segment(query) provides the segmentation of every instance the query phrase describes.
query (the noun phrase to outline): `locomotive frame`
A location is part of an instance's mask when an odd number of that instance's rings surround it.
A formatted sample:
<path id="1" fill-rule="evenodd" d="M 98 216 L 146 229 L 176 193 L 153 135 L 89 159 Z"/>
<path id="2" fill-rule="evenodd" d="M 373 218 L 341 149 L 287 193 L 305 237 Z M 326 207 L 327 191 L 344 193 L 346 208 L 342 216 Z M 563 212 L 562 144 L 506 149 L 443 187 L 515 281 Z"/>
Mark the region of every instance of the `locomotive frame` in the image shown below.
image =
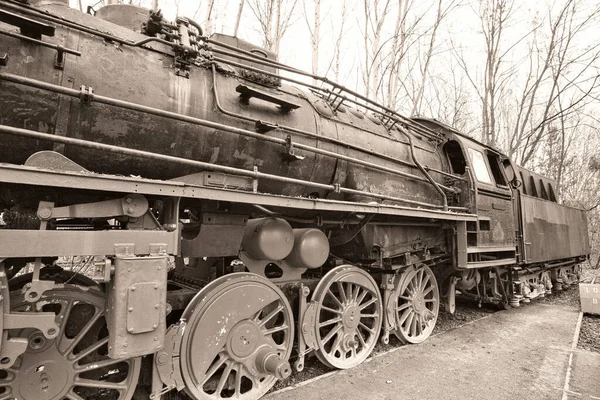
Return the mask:
<path id="1" fill-rule="evenodd" d="M 268 52 L 243 49 L 247 44 L 224 36 L 204 37 L 198 24 L 182 18 L 170 24 L 158 13 L 147 14 L 145 40 L 115 27 L 125 38 L 84 25 L 73 12 L 62 18 L 54 8 L 47 12 L 13 1 L 0 2 L 0 22 L 19 28 L 19 33 L 0 28 L 0 34 L 12 38 L 11 46 L 35 47 L 40 60 L 61 72 L 79 52 L 52 38 L 55 28 L 85 33 L 112 43 L 170 58 L 169 72 L 183 81 L 200 68 L 210 73 L 215 111 L 230 120 L 213 120 L 97 93 L 87 85 L 77 89 L 8 71 L 12 58 L 0 55 L 0 87 L 8 94 L 13 87 L 57 95 L 82 111 L 102 105 L 248 138 L 273 145 L 282 164 L 291 171 L 308 156 L 334 158 L 336 165 L 358 165 L 373 176 L 369 185 L 344 185 L 341 178 L 327 183 L 254 168 L 243 168 L 68 136 L 58 129 L 52 134 L 0 122 L 2 136 L 51 143 L 51 149 L 32 153 L 24 164 L 0 163 L 0 183 L 18 204 L 35 202 L 35 222 L 40 229 L 0 229 L 1 328 L 0 363 L 0 398 L 30 398 L 82 399 L 102 390 L 119 400 L 133 397 L 140 374 L 150 376 L 150 398 L 158 398 L 171 389 L 183 390 L 196 399 L 229 398 L 257 399 L 277 381 L 290 375 L 293 369 L 302 371 L 306 355 L 313 353 L 330 368 L 352 368 L 367 359 L 379 339 L 388 344 L 390 333 L 409 343 L 420 343 L 431 335 L 440 308 L 453 313 L 456 292 L 479 301 L 515 306 L 577 281 L 578 264 L 587 258 L 589 250 L 585 212 L 558 204 L 551 181 L 515 165 L 503 154 L 433 120 L 408 118 L 340 85 L 277 62 Z M 142 160 L 186 167 L 193 172 L 165 180 L 96 172 L 64 155 L 67 146 Z M 320 122 L 389 141 L 406 153 L 407 160 L 369 148 L 369 138 L 358 144 L 283 123 L 306 103 Z M 282 118 L 269 121 L 242 112 L 243 106 L 258 101 L 278 108 Z M 84 256 L 87 274 L 56 268 L 58 257 Z M 278 90 L 282 80 L 310 89 L 314 95 L 289 95 L 294 89 Z M 442 154 L 440 166 L 423 164 L 416 154 Z M 126 25 L 136 20 L 139 9 L 121 8 Z M 299 78 L 279 75 L 278 70 L 320 81 L 323 86 L 307 84 Z M 26 261 L 34 263 L 32 274 L 17 275 Z M 236 95 L 229 99 L 221 87 L 234 87 Z M 550 251 L 544 241 L 549 237 L 558 245 Z M 404 187 L 403 197 L 395 194 L 396 187 Z M 272 191 L 275 182 L 287 190 Z M 110 8 L 100 12 L 110 20 Z M 239 109 L 226 108 L 239 101 Z M 314 146 L 302 138 L 316 139 Z"/>

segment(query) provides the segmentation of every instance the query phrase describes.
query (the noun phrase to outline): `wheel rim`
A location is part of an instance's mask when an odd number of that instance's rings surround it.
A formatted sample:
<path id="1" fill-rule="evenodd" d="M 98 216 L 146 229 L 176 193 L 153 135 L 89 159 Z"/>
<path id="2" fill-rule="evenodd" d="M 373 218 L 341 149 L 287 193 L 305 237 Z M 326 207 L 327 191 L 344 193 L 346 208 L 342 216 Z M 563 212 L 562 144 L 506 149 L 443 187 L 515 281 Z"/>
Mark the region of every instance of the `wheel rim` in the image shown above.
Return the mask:
<path id="1" fill-rule="evenodd" d="M 316 325 L 317 355 L 323 363 L 333 368 L 346 369 L 351 368 L 363 362 L 371 353 L 377 342 L 381 328 L 381 311 L 382 307 L 380 294 L 377 284 L 369 274 L 358 268 L 346 265 L 337 267 L 323 277 L 316 288 L 312 299 L 317 302 L 316 319 Z"/>
<path id="2" fill-rule="evenodd" d="M 6 370 L 0 371 L 0 399 L 53 400 L 69 399 L 73 400 L 94 399 L 126 400 L 132 398 L 139 376 L 141 359 L 113 360 L 108 357 L 108 332 L 104 315 L 106 297 L 101 291 L 92 289 L 86 290 L 73 285 L 67 285 L 47 291 L 33 307 L 37 310 L 56 313 L 56 320 L 61 332 L 55 339 L 46 339 L 37 329 L 28 329 L 18 332 L 18 336 L 28 338 L 29 342 L 26 352 L 19 356 L 12 367 Z M 22 293 L 11 295 L 11 310 L 22 311 L 32 308 L 32 304 L 25 301 Z"/>
<path id="3" fill-rule="evenodd" d="M 187 321 L 181 349 L 181 368 L 188 394 L 198 400 L 228 398 L 250 400 L 259 398 L 269 390 L 279 378 L 288 377 L 291 371 L 288 361 L 292 349 L 294 328 L 292 311 L 288 301 L 281 291 L 266 279 L 252 273 L 233 273 L 213 281 L 199 292 L 183 313 L 182 319 Z"/>
<path id="4" fill-rule="evenodd" d="M 431 335 L 437 320 L 439 309 L 439 292 L 436 279 L 431 269 L 425 265 L 419 268 L 411 267 L 395 277 L 394 294 L 390 296 L 391 306 L 394 310 L 396 328 L 394 332 L 399 339 L 408 343 L 421 343 Z"/>

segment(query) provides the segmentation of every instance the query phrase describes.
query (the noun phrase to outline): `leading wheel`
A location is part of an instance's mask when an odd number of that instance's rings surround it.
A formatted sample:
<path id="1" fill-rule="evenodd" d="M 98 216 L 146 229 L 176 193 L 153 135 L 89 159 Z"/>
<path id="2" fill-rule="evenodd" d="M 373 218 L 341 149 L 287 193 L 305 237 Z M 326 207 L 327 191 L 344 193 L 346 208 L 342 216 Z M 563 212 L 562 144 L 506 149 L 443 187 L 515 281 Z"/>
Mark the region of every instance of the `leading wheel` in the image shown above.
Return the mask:
<path id="1" fill-rule="evenodd" d="M 382 303 L 379 289 L 373 278 L 366 272 L 356 267 L 348 265 L 343 265 L 333 269 L 322 278 L 315 290 L 312 301 L 317 303 L 316 316 L 316 326 L 317 356 L 325 364 L 333 368 L 348 369 L 360 364 L 371 354 L 377 342 L 381 328 Z"/>
<path id="2" fill-rule="evenodd" d="M 396 328 L 393 332 L 402 342 L 415 344 L 423 342 L 430 336 L 436 324 L 439 310 L 439 292 L 436 278 L 431 269 L 426 266 L 408 268 L 395 277 L 394 290 L 389 300 L 393 304 L 388 304 L 388 309 L 394 310 Z"/>
<path id="3" fill-rule="evenodd" d="M 140 372 L 141 359 L 112 360 L 108 356 L 108 332 L 104 316 L 106 299 L 105 295 L 100 290 L 67 284 L 61 287 L 46 291 L 36 303 L 25 302 L 22 291 L 12 292 L 11 297 L 11 309 L 15 311 L 27 311 L 32 309 L 44 312 L 54 312 L 61 333 L 54 339 L 47 339 L 37 329 L 28 329 L 12 333 L 28 339 L 29 343 L 26 352 L 19 356 L 11 368 L 0 371 L 0 399 L 49 400 L 106 400 L 127 400 L 132 398 Z"/>
<path id="4" fill-rule="evenodd" d="M 181 370 L 186 386 L 186 393 L 199 400 L 224 398 L 250 400 L 258 399 L 270 389 L 278 379 L 286 378 L 292 373 L 288 360 L 293 346 L 294 326 L 292 310 L 286 298 L 280 290 L 265 278 L 249 273 L 233 273 L 222 277 L 210 283 L 200 291 L 187 307 L 182 316 L 182 321 L 187 321 L 180 350 Z"/>

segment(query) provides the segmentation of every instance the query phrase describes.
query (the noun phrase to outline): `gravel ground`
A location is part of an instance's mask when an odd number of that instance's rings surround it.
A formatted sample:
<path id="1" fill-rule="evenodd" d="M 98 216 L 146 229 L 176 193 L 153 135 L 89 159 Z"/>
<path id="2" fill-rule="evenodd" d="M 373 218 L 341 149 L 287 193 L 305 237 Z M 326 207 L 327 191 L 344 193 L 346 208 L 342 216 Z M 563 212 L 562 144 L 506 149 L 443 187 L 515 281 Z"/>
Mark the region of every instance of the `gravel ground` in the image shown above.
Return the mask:
<path id="1" fill-rule="evenodd" d="M 498 310 L 486 307 L 478 309 L 474 303 L 457 300 L 458 304 L 454 315 L 440 312 L 433 334 L 437 334 L 446 331 L 457 328 L 469 322 L 476 320 Z M 312 356 L 305 360 L 305 369 L 300 373 L 294 372 L 287 380 L 278 381 L 269 393 L 304 381 L 334 370 L 320 363 L 317 357 Z M 405 345 L 391 333 L 389 344 L 385 345 L 379 341 L 370 357 L 380 354 L 397 347 Z"/>

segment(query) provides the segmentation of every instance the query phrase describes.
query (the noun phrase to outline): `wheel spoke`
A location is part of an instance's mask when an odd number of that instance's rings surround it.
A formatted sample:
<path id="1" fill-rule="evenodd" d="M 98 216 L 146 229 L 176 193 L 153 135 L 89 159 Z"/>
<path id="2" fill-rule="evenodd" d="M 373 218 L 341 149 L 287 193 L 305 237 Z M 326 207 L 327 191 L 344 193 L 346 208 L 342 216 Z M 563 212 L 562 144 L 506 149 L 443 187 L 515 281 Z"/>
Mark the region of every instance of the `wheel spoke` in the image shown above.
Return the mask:
<path id="1" fill-rule="evenodd" d="M 406 326 L 406 330 L 407 332 L 409 331 L 413 321 L 415 317 L 415 315 L 413 311 L 412 310 L 408 310 L 410 311 L 409 316 L 409 317 L 406 321 L 405 325 L 402 326 Z"/>
<path id="2" fill-rule="evenodd" d="M 411 321 L 410 328 L 411 336 L 415 337 L 416 335 L 416 327 L 418 318 L 419 317 L 415 314 L 414 318 Z"/>
<path id="3" fill-rule="evenodd" d="M 330 288 L 327 291 L 327 295 L 333 300 L 337 307 L 341 310 L 343 307 L 342 303 L 339 300 L 333 293 Z"/>
<path id="4" fill-rule="evenodd" d="M 340 297 L 342 301 L 342 303 L 344 303 L 348 300 L 347 299 L 343 284 L 341 281 L 337 281 L 338 291 Z"/>
<path id="5" fill-rule="evenodd" d="M 400 295 L 399 294 L 398 298 L 408 302 L 412 302 L 412 298 L 406 296 Z"/>
<path id="6" fill-rule="evenodd" d="M 105 360 L 99 361 L 94 361 L 90 363 L 82 365 L 78 365 L 76 366 L 76 370 L 80 373 L 86 372 L 92 370 L 103 368 L 109 366 L 123 362 L 123 360 L 117 359 L 110 359 L 110 358 Z"/>
<path id="7" fill-rule="evenodd" d="M 347 282 L 347 288 L 346 297 L 348 300 L 352 300 L 353 298 L 353 285 L 351 282 Z"/>
<path id="8" fill-rule="evenodd" d="M 366 348 L 366 342 L 364 337 L 361 331 L 359 330 L 357 330 L 358 337 L 360 342 L 364 349 L 365 346 Z"/>
<path id="9" fill-rule="evenodd" d="M 362 327 L 373 335 L 375 334 L 375 330 L 371 328 L 366 325 L 361 321 L 360 323 L 359 321 L 359 326 L 361 326 Z"/>
<path id="10" fill-rule="evenodd" d="M 421 335 L 423 330 L 423 326 L 422 317 L 419 313 L 417 316 L 416 327 L 416 335 Z"/>
<path id="11" fill-rule="evenodd" d="M 363 289 L 363 291 L 357 299 L 356 302 L 356 304 L 360 304 L 364 301 L 365 297 L 370 293 L 368 291 Z"/>
<path id="12" fill-rule="evenodd" d="M 364 314 L 361 313 L 360 316 L 360 318 L 378 318 L 379 316 L 379 314 L 378 313 Z"/>
<path id="13" fill-rule="evenodd" d="M 335 340 L 329 352 L 329 354 L 335 355 L 335 352 L 341 349 L 339 349 L 342 338 L 340 335 L 338 335 Z M 341 350 L 340 353 L 342 353 Z"/>
<path id="14" fill-rule="evenodd" d="M 284 307 L 283 306 L 282 304 L 279 304 L 277 308 L 273 310 L 265 317 L 259 322 L 259 326 L 262 328 L 268 322 L 274 318 L 278 313 L 282 311 Z"/>
<path id="15" fill-rule="evenodd" d="M 74 349 L 77 345 L 85 336 L 90 330 L 97 321 L 97 320 L 105 313 L 101 310 L 96 309 L 96 313 L 94 315 L 75 337 L 73 339 L 69 339 L 65 337 L 62 338 L 60 344 L 66 343 L 68 344 L 66 348 L 62 349 L 61 353 L 67 355 L 71 354 Z M 66 324 L 66 320 L 63 322 Z M 59 349 L 62 347 L 60 345 Z"/>
<path id="16" fill-rule="evenodd" d="M 373 297 L 373 298 L 365 303 L 360 305 L 359 308 L 360 312 L 361 311 L 371 305 L 377 302 L 378 298 L 374 296 Z"/>
<path id="17" fill-rule="evenodd" d="M 355 285 L 355 289 L 352 297 L 353 301 L 357 304 L 359 304 L 358 301 L 358 297 L 361 290 L 361 287 L 359 285 Z M 365 290 L 364 292 L 366 292 Z"/>
<path id="18" fill-rule="evenodd" d="M 428 295 L 432 290 L 433 292 L 434 287 L 433 286 L 429 286 L 425 291 L 424 289 L 423 296 L 424 296 Z"/>
<path id="19" fill-rule="evenodd" d="M 430 279 L 429 275 L 426 275 L 424 279 L 420 290 L 424 291 L 426 287 L 427 289 L 427 285 L 430 281 Z"/>
<path id="20" fill-rule="evenodd" d="M 322 340 L 323 345 L 327 344 L 331 339 L 334 335 L 335 335 L 341 330 L 342 326 L 342 324 L 339 324 L 330 330 L 330 331 Z"/>
<path id="21" fill-rule="evenodd" d="M 322 310 L 330 312 L 335 314 L 342 315 L 342 312 L 340 310 L 336 310 L 325 306 L 322 306 L 321 309 Z"/>
<path id="22" fill-rule="evenodd" d="M 209 368 L 204 377 L 204 379 L 200 384 L 200 386 L 204 385 L 217 371 L 227 360 L 226 358 L 221 355 L 219 355 L 219 360 Z"/>
<path id="23" fill-rule="evenodd" d="M 411 314 L 412 312 L 412 310 L 410 308 L 405 311 L 404 312 L 399 321 L 399 326 L 403 326 L 404 323 Z"/>
<path id="24" fill-rule="evenodd" d="M 340 317 L 336 317 L 323 322 L 319 324 L 319 328 L 324 328 L 322 327 L 328 326 L 332 324 L 337 323 L 342 321 L 342 318 Z"/>
<path id="25" fill-rule="evenodd" d="M 287 324 L 283 324 L 283 325 L 275 327 L 272 328 L 265 331 L 263 331 L 263 335 L 268 336 L 266 335 L 271 335 L 274 333 L 282 331 L 289 329 L 288 328 Z"/>
<path id="26" fill-rule="evenodd" d="M 222 391 L 233 368 L 233 363 L 228 363 L 228 364 L 221 376 L 219 380 L 215 394 L 220 397 L 222 397 L 220 395 Z"/>
<path id="27" fill-rule="evenodd" d="M 409 303 L 404 303 L 396 307 L 396 311 L 398 312 L 408 308 L 412 305 Z"/>
<path id="28" fill-rule="evenodd" d="M 71 359 L 71 361 L 76 362 L 77 362 L 100 348 L 108 343 L 109 339 L 108 337 L 102 339 L 90 346 L 78 353 L 73 356 L 75 357 Z"/>
<path id="29" fill-rule="evenodd" d="M 103 389 L 108 389 L 123 390 L 127 389 L 127 383 L 103 381 L 89 379 L 79 378 L 75 378 L 75 386 L 79 386 L 92 388 Z"/>
<path id="30" fill-rule="evenodd" d="M 82 397 L 72 391 L 65 395 L 66 398 L 70 400 L 85 400 Z"/>
<path id="31" fill-rule="evenodd" d="M 12 396 L 12 390 L 7 390 L 6 392 L 1 394 L 0 396 L 0 400 L 14 400 L 14 396 Z"/>
<path id="32" fill-rule="evenodd" d="M 242 370 L 241 372 L 242 366 L 238 364 L 235 369 L 236 374 L 235 379 L 235 394 L 240 394 L 241 396 L 241 390 L 242 374 Z"/>

